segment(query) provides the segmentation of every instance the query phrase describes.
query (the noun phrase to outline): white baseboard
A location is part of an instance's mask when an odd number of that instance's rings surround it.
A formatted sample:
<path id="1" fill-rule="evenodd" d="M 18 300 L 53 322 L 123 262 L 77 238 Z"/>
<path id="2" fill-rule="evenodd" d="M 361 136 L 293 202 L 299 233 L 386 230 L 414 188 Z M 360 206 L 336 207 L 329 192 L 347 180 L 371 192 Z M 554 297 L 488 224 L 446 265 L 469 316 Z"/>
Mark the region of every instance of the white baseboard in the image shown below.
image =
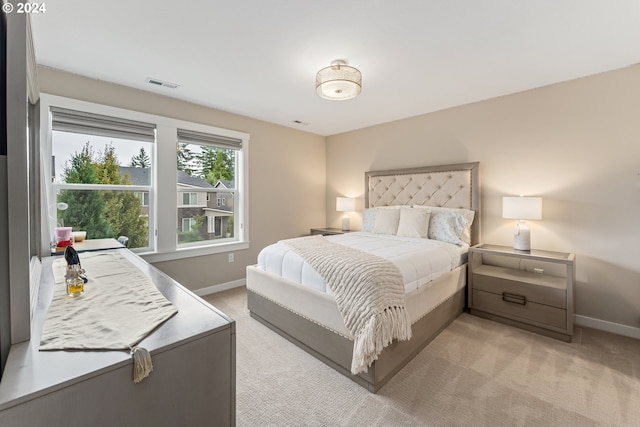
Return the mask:
<path id="1" fill-rule="evenodd" d="M 640 328 L 630 326 L 584 316 L 580 315 L 575 315 L 575 325 L 582 326 L 605 331 L 633 338 L 640 339 Z"/>
<path id="2" fill-rule="evenodd" d="M 245 278 L 217 285 L 215 285 L 204 288 L 193 290 L 194 293 L 199 296 L 203 296 L 243 286 L 246 284 Z"/>

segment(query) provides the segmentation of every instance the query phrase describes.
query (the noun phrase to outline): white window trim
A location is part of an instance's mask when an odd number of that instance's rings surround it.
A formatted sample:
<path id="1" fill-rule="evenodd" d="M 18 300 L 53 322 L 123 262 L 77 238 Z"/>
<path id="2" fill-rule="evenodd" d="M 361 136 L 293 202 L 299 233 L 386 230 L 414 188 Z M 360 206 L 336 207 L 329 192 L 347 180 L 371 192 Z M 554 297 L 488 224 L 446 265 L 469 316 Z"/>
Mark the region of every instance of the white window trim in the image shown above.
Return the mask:
<path id="1" fill-rule="evenodd" d="M 149 205 L 155 205 L 154 214 L 149 216 L 149 228 L 157 232 L 151 234 L 151 251 L 137 253 L 149 262 L 157 262 L 249 249 L 249 196 L 248 191 L 249 147 L 250 135 L 246 133 L 150 114 L 42 93 L 41 98 L 41 152 L 44 160 L 42 165 L 44 176 L 51 176 L 51 162 L 46 159 L 51 159 L 51 128 L 49 108 L 55 106 L 141 121 L 156 124 L 156 141 L 154 145 L 155 165 L 152 178 L 153 190 L 149 192 Z M 177 221 L 176 201 L 178 196 L 176 181 L 176 152 L 177 132 L 178 128 L 241 139 L 243 148 L 238 151 L 238 163 L 242 171 L 236 175 L 237 201 L 235 209 L 238 221 L 234 221 L 234 235 L 238 238 L 232 241 L 178 248 L 175 230 Z M 50 236 L 46 235 L 49 229 L 48 218 L 43 214 L 43 241 L 48 248 Z M 46 199 L 53 200 L 52 186 L 48 186 Z M 47 212 L 45 205 L 42 212 Z M 158 174 L 159 169 L 164 173 Z"/>

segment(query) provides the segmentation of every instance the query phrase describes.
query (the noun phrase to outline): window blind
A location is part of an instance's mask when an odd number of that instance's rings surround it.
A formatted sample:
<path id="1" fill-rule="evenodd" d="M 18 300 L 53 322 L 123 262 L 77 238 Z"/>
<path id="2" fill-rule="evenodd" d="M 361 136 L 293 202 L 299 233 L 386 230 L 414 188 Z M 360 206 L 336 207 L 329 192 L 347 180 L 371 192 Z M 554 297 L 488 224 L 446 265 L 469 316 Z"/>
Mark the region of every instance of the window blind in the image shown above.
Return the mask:
<path id="1" fill-rule="evenodd" d="M 52 130 L 93 135 L 120 138 L 148 142 L 155 142 L 155 124 L 85 112 L 57 107 L 52 106 L 50 110 L 52 118 Z"/>
<path id="2" fill-rule="evenodd" d="M 242 148 L 242 141 L 241 139 L 205 133 L 182 129 L 177 129 L 178 140 L 183 143 L 204 144 L 219 147 L 219 148 L 234 149 L 238 150 Z"/>

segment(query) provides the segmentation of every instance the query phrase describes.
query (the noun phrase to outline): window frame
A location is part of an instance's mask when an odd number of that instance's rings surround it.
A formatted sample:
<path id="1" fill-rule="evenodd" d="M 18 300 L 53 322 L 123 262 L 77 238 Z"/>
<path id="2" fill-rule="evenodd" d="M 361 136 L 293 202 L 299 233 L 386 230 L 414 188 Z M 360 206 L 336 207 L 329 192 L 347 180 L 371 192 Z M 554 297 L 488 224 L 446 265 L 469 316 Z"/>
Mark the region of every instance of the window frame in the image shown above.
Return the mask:
<path id="1" fill-rule="evenodd" d="M 51 159 L 51 124 L 50 107 L 54 106 L 156 124 L 156 140 L 154 146 L 154 163 L 151 189 L 149 193 L 149 204 L 155 207 L 148 220 L 151 233 L 149 250 L 137 253 L 148 262 L 157 262 L 249 249 L 248 180 L 249 150 L 250 135 L 247 133 L 161 116 L 64 97 L 42 93 L 40 106 L 41 118 L 41 152 L 44 159 Z M 176 183 L 176 146 L 178 129 L 188 129 L 199 132 L 229 137 L 242 140 L 242 148 L 237 151 L 236 192 L 235 196 L 237 213 L 234 226 L 237 232 L 235 240 L 219 242 L 212 241 L 196 246 L 178 247 L 176 231 L 178 190 Z M 50 201 L 56 200 L 51 180 L 47 178 L 42 205 L 44 210 Z M 48 219 L 43 210 L 41 221 L 43 228 L 42 238 L 44 246 L 48 248 L 50 243 Z M 43 166 L 45 177 L 51 177 L 51 162 L 45 161 Z M 164 173 L 158 174 L 159 169 Z"/>
<path id="2" fill-rule="evenodd" d="M 50 206 L 57 203 L 58 192 L 62 190 L 81 191 L 116 191 L 129 192 L 135 195 L 145 192 L 149 194 L 149 204 L 145 206 L 141 199 L 141 207 L 146 207 L 149 213 L 145 215 L 147 231 L 147 245 L 143 247 L 130 248 L 137 253 L 143 253 L 148 252 L 154 248 L 154 242 L 155 228 L 152 228 L 152 222 L 148 218 L 154 218 L 154 211 L 155 207 L 151 202 L 151 194 L 153 194 L 153 177 L 156 172 L 155 159 L 155 141 L 143 141 L 141 138 L 139 141 L 149 144 L 149 154 L 151 162 L 150 175 L 150 181 L 148 185 L 101 184 L 68 183 L 64 182 L 54 182 L 55 177 L 50 172 L 51 180 L 52 193 Z M 46 122 L 48 129 L 48 133 L 50 140 L 50 148 L 53 153 L 53 132 L 57 131 L 61 133 L 73 132 L 66 129 L 62 129 L 54 130 L 53 117 L 55 114 L 51 110 L 61 108 L 53 105 L 46 110 Z M 87 133 L 87 135 L 105 138 L 111 138 L 122 141 L 130 141 L 122 135 L 117 133 L 110 135 L 108 130 L 104 132 L 92 133 Z M 102 114 L 107 120 L 112 117 L 128 119 L 128 118 L 115 115 Z M 56 215 L 49 212 L 50 219 L 57 220 Z M 95 113 L 92 110 L 88 113 Z M 113 145 L 117 147 L 119 143 Z M 81 136 L 85 133 L 79 133 Z M 102 147 L 93 147 L 100 149 Z M 80 113 L 85 112 L 83 109 Z M 48 227 L 53 224 L 49 223 Z M 130 140 L 138 140 L 134 138 Z M 118 154 L 116 147 L 116 155 Z"/>

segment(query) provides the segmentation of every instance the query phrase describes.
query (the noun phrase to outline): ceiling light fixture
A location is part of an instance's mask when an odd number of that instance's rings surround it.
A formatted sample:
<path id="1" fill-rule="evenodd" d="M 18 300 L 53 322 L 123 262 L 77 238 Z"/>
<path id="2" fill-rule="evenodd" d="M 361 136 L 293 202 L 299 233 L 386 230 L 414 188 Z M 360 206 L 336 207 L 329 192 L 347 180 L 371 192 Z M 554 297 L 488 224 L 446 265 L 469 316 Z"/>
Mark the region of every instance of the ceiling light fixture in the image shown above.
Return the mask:
<path id="1" fill-rule="evenodd" d="M 321 69 L 316 76 L 316 92 L 320 97 L 331 100 L 344 100 L 353 98 L 357 96 L 361 93 L 362 79 L 362 73 L 357 69 L 348 65 L 346 61 L 342 60 L 336 60 L 331 63 L 331 66 Z"/>

